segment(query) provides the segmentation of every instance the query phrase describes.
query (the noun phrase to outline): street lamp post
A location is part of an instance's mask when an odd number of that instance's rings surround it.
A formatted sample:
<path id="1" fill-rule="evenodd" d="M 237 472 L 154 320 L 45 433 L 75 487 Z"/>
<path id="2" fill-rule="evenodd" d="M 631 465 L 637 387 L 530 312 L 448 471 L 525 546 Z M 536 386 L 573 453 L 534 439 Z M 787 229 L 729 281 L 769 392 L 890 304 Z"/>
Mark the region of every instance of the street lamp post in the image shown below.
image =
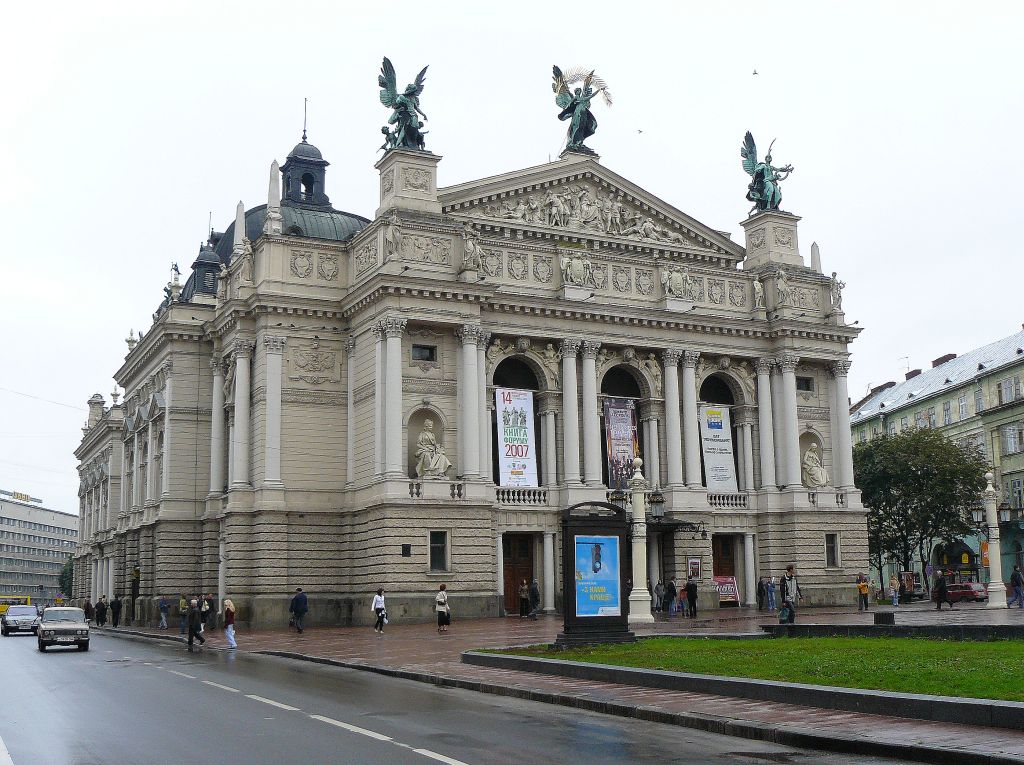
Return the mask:
<path id="1" fill-rule="evenodd" d="M 642 460 L 638 457 L 633 460 L 634 473 L 629 482 L 632 493 L 632 588 L 629 598 L 629 621 L 633 623 L 654 623 L 654 618 L 651 611 L 651 600 L 648 588 L 647 553 L 647 528 L 644 496 L 647 483 L 641 472 Z"/>
<path id="2" fill-rule="evenodd" d="M 988 586 L 988 608 L 1006 608 L 1007 604 L 1006 595 L 1001 569 L 1001 557 L 999 527 L 999 520 L 997 514 L 997 493 L 993 485 L 994 476 L 992 472 L 987 472 L 984 477 L 988 483 L 983 495 L 985 514 L 988 530 L 989 552 L 989 568 L 990 580 Z"/>

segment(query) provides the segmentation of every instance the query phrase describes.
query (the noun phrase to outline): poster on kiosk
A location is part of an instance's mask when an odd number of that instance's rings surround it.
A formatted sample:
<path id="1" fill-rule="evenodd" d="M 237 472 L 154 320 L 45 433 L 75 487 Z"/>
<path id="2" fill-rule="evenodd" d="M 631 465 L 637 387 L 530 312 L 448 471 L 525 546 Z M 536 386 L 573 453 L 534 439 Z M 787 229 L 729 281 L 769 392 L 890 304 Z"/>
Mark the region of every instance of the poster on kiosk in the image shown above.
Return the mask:
<path id="1" fill-rule="evenodd" d="M 727 406 L 701 403 L 699 409 L 700 436 L 705 472 L 706 484 L 708 492 L 738 492 L 731 431 L 730 412 Z"/>
<path id="2" fill-rule="evenodd" d="M 508 487 L 538 487 L 538 476 L 535 443 L 533 401 L 533 392 L 526 390 L 495 388 L 497 426 L 498 458 L 500 485 Z"/>

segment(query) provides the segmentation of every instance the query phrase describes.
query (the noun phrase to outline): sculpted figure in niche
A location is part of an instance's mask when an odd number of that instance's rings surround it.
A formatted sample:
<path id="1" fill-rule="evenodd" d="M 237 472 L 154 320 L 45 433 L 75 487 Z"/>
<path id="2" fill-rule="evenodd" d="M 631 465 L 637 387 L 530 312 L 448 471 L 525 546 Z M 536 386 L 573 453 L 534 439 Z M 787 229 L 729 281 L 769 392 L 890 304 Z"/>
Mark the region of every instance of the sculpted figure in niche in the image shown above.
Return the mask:
<path id="1" fill-rule="evenodd" d="M 784 269 L 780 268 L 776 274 L 777 306 L 787 306 L 791 305 L 792 295 L 792 289 L 789 283 L 787 274 Z"/>
<path id="2" fill-rule="evenodd" d="M 526 221 L 530 223 L 541 224 L 544 222 L 544 213 L 542 205 L 535 195 L 531 195 L 527 197 L 526 210 Z"/>
<path id="3" fill-rule="evenodd" d="M 648 373 L 654 382 L 656 394 L 660 394 L 662 387 L 662 373 L 660 365 L 654 353 L 649 353 L 646 359 L 641 362 L 642 366 Z"/>
<path id="4" fill-rule="evenodd" d="M 608 234 L 616 234 L 620 232 L 620 218 L 622 206 L 616 197 L 614 193 L 610 191 L 601 205 L 602 222 L 605 230 Z"/>
<path id="5" fill-rule="evenodd" d="M 242 242 L 242 248 L 240 276 L 241 281 L 245 283 L 252 283 L 253 279 L 253 264 L 254 259 L 253 250 L 251 242 L 247 237 L 243 237 Z"/>
<path id="6" fill-rule="evenodd" d="M 423 425 L 423 429 L 418 437 L 416 454 L 417 458 L 416 471 L 418 478 L 444 478 L 452 465 L 446 456 L 443 448 L 437 441 L 434 433 L 432 420 L 426 419 Z"/>
<path id="7" fill-rule="evenodd" d="M 802 481 L 805 486 L 812 488 L 822 487 L 828 484 L 828 479 L 827 474 L 823 466 L 819 449 L 817 444 L 812 443 L 804 453 L 802 463 Z"/>
<path id="8" fill-rule="evenodd" d="M 464 242 L 464 252 L 460 272 L 473 271 L 480 270 L 481 264 L 482 250 L 479 244 L 479 236 L 471 224 L 466 223 L 462 235 Z"/>
<path id="9" fill-rule="evenodd" d="M 401 258 L 401 248 L 403 236 L 402 232 L 398 224 L 399 222 L 397 213 L 393 210 L 384 231 L 385 261 L 397 260 Z"/>
<path id="10" fill-rule="evenodd" d="M 846 287 L 845 282 L 840 281 L 837 277 L 837 272 L 832 272 L 830 283 L 830 291 L 832 310 L 838 312 L 842 311 L 842 290 Z"/>
<path id="11" fill-rule="evenodd" d="M 754 299 L 754 308 L 765 308 L 764 289 L 763 285 L 760 280 L 756 279 L 753 281 Z"/>
<path id="12" fill-rule="evenodd" d="M 217 279 L 217 301 L 223 301 L 227 299 L 227 289 L 229 277 L 229 273 L 227 268 L 224 263 L 221 263 Z M 132 338 L 129 344 L 129 348 L 132 349 L 136 341 Z"/>

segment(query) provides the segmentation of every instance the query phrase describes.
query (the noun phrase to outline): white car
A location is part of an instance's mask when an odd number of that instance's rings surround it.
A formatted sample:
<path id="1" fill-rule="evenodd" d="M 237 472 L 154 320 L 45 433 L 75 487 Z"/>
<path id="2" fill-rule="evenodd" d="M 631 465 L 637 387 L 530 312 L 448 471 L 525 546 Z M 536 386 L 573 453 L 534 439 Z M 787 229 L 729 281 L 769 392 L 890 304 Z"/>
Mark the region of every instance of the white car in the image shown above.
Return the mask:
<path id="1" fill-rule="evenodd" d="M 39 622 L 39 613 L 34 605 L 11 605 L 4 614 L 0 615 L 0 634 L 6 637 L 13 632 L 24 631 L 36 633 Z"/>
<path id="2" fill-rule="evenodd" d="M 44 610 L 39 623 L 37 632 L 38 650 L 43 653 L 48 646 L 75 646 L 81 651 L 88 651 L 90 638 L 89 629 L 83 609 L 68 607 L 51 607 Z"/>

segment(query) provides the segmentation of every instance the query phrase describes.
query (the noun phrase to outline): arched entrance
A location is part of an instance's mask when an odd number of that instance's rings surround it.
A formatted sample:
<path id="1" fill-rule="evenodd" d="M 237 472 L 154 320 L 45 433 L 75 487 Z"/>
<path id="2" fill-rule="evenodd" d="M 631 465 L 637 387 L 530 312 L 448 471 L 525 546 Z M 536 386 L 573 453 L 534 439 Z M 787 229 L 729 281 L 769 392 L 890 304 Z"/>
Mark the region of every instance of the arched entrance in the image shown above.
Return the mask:
<path id="1" fill-rule="evenodd" d="M 733 408 L 737 403 L 735 394 L 729 380 L 718 373 L 714 373 L 705 379 L 700 387 L 698 399 L 701 403 L 717 405 L 730 411 L 730 433 L 732 445 L 734 475 L 738 476 L 739 472 L 737 427 L 731 414 Z M 712 575 L 716 577 L 739 577 L 738 563 L 743 557 L 743 538 L 742 534 L 724 533 L 714 533 L 712 537 Z M 707 484 L 704 456 L 702 448 L 700 457 L 701 461 L 702 483 Z M 725 601 L 721 604 L 739 606 L 738 602 Z"/>
<path id="2" fill-rule="evenodd" d="M 493 373 L 492 380 L 495 388 L 508 388 L 531 391 L 535 394 L 541 390 L 539 378 L 532 368 L 523 358 L 514 356 L 505 359 L 498 364 Z M 543 462 L 540 458 L 544 448 L 541 422 L 535 395 L 532 425 L 537 453 L 532 457 L 536 460 L 539 483 L 545 485 L 547 478 L 543 473 Z M 500 485 L 500 474 L 498 456 L 497 411 L 491 408 L 491 448 L 492 474 L 495 485 Z"/>
<path id="3" fill-rule="evenodd" d="M 631 368 L 625 365 L 619 365 L 608 370 L 602 378 L 600 391 L 602 398 L 601 425 L 602 479 L 606 487 L 626 490 L 632 471 L 632 459 L 628 453 L 644 458 L 639 436 L 640 405 L 643 395 L 641 385 Z M 614 416 L 619 418 L 619 428 L 613 431 L 613 441 L 621 447 L 616 454 L 609 455 L 609 431 L 608 424 L 609 406 L 615 410 Z M 629 437 L 621 431 L 628 425 L 631 416 L 633 446 L 620 443 Z"/>

